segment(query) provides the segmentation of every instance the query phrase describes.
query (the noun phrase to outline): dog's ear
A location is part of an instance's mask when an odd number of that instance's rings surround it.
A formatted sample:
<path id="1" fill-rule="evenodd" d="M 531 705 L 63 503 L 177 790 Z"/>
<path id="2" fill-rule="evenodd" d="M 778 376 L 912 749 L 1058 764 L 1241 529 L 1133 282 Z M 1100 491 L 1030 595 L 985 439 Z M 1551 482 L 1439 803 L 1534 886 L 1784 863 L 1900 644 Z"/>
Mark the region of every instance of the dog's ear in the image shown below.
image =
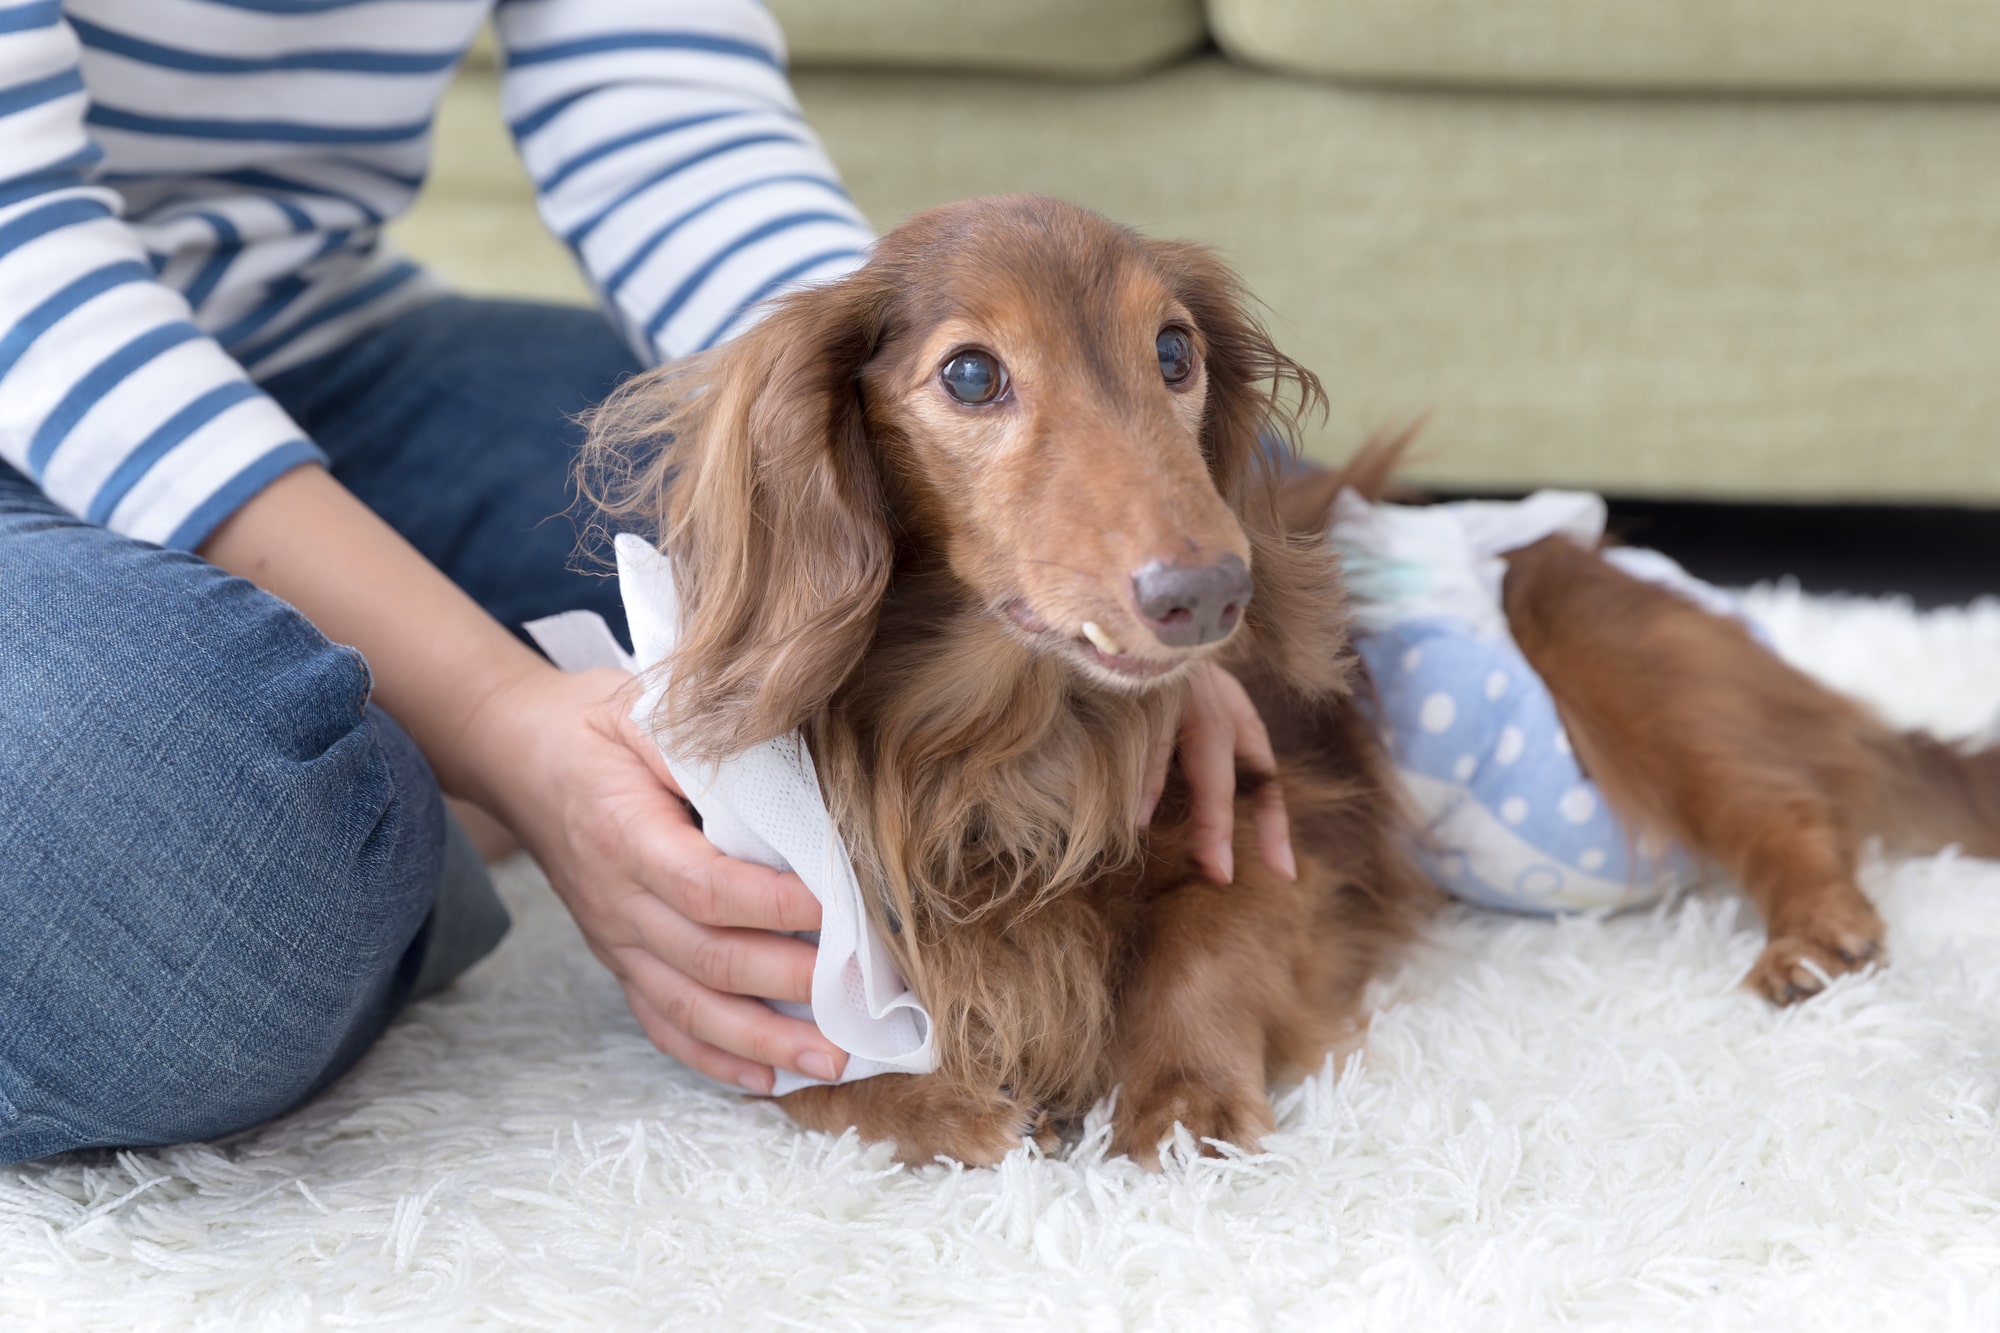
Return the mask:
<path id="1" fill-rule="evenodd" d="M 1236 513 L 1250 540 L 1255 591 L 1245 617 L 1245 643 L 1231 650 L 1230 662 L 1251 665 L 1298 691 L 1315 696 L 1344 689 L 1349 673 L 1344 597 L 1335 559 L 1323 533 L 1297 534 L 1288 531 L 1279 503 L 1283 474 L 1296 458 L 1296 432 L 1302 416 L 1325 411 L 1324 391 L 1313 373 L 1278 350 L 1249 307 L 1249 299 L 1239 279 L 1205 247 L 1185 243 L 1149 242 L 1155 263 L 1194 319 L 1208 373 L 1203 445 L 1217 490 Z"/>
<path id="2" fill-rule="evenodd" d="M 783 298 L 763 320 L 727 345 L 628 382 L 593 415 L 580 476 L 586 497 L 614 518 L 640 522 L 671 559 L 682 615 L 681 635 L 668 664 L 669 685 L 654 721 L 682 754 L 714 759 L 787 733 L 818 712 L 857 665 L 873 633 L 890 577 L 892 550 L 879 475 L 864 425 L 858 376 L 881 339 L 889 292 L 864 272 Z"/>

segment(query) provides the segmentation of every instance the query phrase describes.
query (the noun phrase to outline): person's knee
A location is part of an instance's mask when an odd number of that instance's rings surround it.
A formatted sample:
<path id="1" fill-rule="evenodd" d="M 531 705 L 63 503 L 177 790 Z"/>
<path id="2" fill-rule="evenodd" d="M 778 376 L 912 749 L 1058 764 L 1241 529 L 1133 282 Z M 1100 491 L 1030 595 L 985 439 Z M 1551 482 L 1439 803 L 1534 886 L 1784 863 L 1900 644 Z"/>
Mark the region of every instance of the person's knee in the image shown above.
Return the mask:
<path id="1" fill-rule="evenodd" d="M 446 836 L 441 796 L 414 743 L 369 700 L 367 667 L 273 599 L 219 576 L 180 590 L 192 615 L 146 619 L 136 640 L 100 635 L 94 654 L 54 629 L 29 641 L 42 687 L 33 704 L 0 724 L 0 901 L 26 912 L 0 941 L 0 1004 L 12 1035 L 0 1033 L 0 1160 L 92 1144 L 154 1143 L 209 1137 L 252 1125 L 291 1106 L 346 1067 L 376 1036 L 409 991 L 417 961 L 413 948 L 435 894 Z M 112 595 L 71 610 L 116 619 L 134 609 Z"/>

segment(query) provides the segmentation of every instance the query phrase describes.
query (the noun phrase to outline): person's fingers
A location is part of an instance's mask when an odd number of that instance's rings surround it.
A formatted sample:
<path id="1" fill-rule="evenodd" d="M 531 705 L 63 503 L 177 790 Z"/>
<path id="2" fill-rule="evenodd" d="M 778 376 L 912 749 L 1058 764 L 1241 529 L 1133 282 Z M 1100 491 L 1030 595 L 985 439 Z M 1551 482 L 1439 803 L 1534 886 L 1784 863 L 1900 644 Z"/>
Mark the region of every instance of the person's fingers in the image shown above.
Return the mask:
<path id="1" fill-rule="evenodd" d="M 1190 788 L 1195 858 L 1212 880 L 1225 885 L 1233 880 L 1233 845 L 1236 740 L 1233 728 L 1203 672 L 1188 693 L 1188 703 L 1182 719 L 1179 748 L 1182 770 Z"/>
<path id="2" fill-rule="evenodd" d="M 659 818 L 647 820 L 635 831 L 644 869 L 638 878 L 689 919 L 713 926 L 740 926 L 779 931 L 815 930 L 820 926 L 820 904 L 797 876 L 725 856 L 701 833 L 657 747 L 629 717 L 619 718 L 620 737 L 670 795 L 671 804 L 664 805 Z"/>
<path id="3" fill-rule="evenodd" d="M 1261 782 L 1253 794 L 1253 819 L 1257 830 L 1260 851 L 1267 865 L 1288 880 L 1297 880 L 1298 872 L 1289 831 L 1289 819 L 1281 782 L 1274 776 Z"/>
<path id="4" fill-rule="evenodd" d="M 1235 757 L 1252 770 L 1261 774 L 1276 774 L 1276 760 L 1268 732 L 1248 693 L 1234 675 L 1219 667 L 1209 673 L 1209 682 L 1216 702 L 1229 721 L 1234 744 Z"/>
<path id="5" fill-rule="evenodd" d="M 812 1023 L 782 1015 L 755 1000 L 721 994 L 700 985 L 643 950 L 629 947 L 614 950 L 619 974 L 643 994 L 669 1026 L 706 1045 L 756 1063 L 790 1069 L 814 1078 L 833 1079 L 844 1065 L 847 1056 L 829 1042 Z"/>
<path id="6" fill-rule="evenodd" d="M 678 798 L 685 799 L 685 795 L 666 764 L 665 758 L 659 747 L 646 733 L 636 720 L 630 717 L 628 704 L 627 711 L 620 717 L 618 728 L 620 738 L 647 766 L 662 786 Z"/>
<path id="7" fill-rule="evenodd" d="M 1229 720 L 1235 737 L 1235 758 L 1243 767 L 1265 779 L 1254 789 L 1254 819 L 1259 835 L 1259 848 L 1267 865 L 1288 879 L 1297 879 L 1297 868 L 1289 833 L 1289 824 L 1282 786 L 1277 777 L 1277 763 L 1268 731 L 1247 692 L 1232 674 L 1219 669 L 1213 673 L 1216 696 Z"/>
<path id="8" fill-rule="evenodd" d="M 688 919 L 709 926 L 744 927 L 787 932 L 819 929 L 821 918 L 820 904 L 798 876 L 722 855 L 690 821 L 662 819 L 644 829 L 639 842 L 640 882 Z"/>
<path id="9" fill-rule="evenodd" d="M 768 1065 L 760 1065 L 699 1041 L 673 1026 L 658 1009 L 636 987 L 626 986 L 625 993 L 628 1005 L 647 1037 L 657 1049 L 708 1077 L 741 1087 L 754 1094 L 769 1095 L 774 1087 L 774 1071 Z"/>
<path id="10" fill-rule="evenodd" d="M 807 1001 L 810 997 L 816 947 L 804 941 L 771 931 L 745 928 L 716 928 L 694 923 L 652 894 L 637 894 L 626 906 L 628 923 L 636 930 L 638 943 L 660 960 L 714 991 L 774 1000 Z"/>
<path id="11" fill-rule="evenodd" d="M 1152 740 L 1152 749 L 1147 762 L 1146 778 L 1135 823 L 1142 829 L 1149 826 L 1165 788 L 1177 741 L 1176 728 L 1163 728 Z"/>

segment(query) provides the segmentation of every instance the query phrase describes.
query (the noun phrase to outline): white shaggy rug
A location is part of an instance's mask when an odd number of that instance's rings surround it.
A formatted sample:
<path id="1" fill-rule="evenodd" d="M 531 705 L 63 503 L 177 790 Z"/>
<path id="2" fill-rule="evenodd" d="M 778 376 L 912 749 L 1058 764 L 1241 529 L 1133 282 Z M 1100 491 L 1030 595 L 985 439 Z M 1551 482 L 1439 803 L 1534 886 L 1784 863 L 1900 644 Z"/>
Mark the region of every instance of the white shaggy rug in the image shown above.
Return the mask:
<path id="1" fill-rule="evenodd" d="M 1538 1329 L 1554 1327 L 1756 1329 L 2000 1329 L 2000 866 L 1947 856 L 1869 870 L 1866 882 L 1890 925 L 1893 964 L 1782 1013 L 1736 987 L 1761 945 L 1752 914 L 1726 894 L 1697 894 L 1646 915 L 1557 922 L 1457 913 L 1386 986 L 1366 1055 L 1281 1097 L 1278 1130 L 1260 1154 L 1177 1161 L 1157 1177 L 1105 1155 L 1102 1127 L 1050 1158 L 1022 1150 L 996 1171 L 896 1168 L 881 1150 L 795 1130 L 777 1110 L 707 1085 L 653 1052 L 531 868 L 515 864 L 503 876 L 519 924 L 502 951 L 450 993 L 415 1008 L 352 1076 L 304 1112 L 225 1144 L 0 1169 L 0 1326 L 339 1328 L 1191 1328 Z M 1754 599 L 1789 654 L 1905 722 L 1963 735 L 2000 715 L 2000 603 L 1919 616 L 1892 602 L 1814 601 L 1767 589 Z"/>

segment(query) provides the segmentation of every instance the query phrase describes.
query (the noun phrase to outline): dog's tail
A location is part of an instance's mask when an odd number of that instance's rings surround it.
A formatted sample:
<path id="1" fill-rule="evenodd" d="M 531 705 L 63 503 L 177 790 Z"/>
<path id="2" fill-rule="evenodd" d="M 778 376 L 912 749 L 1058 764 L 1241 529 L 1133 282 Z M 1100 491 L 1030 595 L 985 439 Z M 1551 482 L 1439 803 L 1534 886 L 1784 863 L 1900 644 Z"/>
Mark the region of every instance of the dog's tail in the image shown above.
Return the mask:
<path id="1" fill-rule="evenodd" d="M 1342 490 L 1351 488 L 1370 502 L 1383 499 L 1394 491 L 1395 474 L 1429 419 L 1427 413 L 1400 427 L 1375 431 L 1346 463 L 1335 469 L 1303 468 L 1285 478 L 1280 489 L 1279 508 L 1288 532 L 1305 535 L 1323 533 L 1328 526 L 1334 501 Z"/>
<path id="2" fill-rule="evenodd" d="M 1930 851 L 1955 843 L 1973 856 L 2000 857 L 2000 743 L 1981 747 L 1954 745 L 1921 731 L 1895 734 L 1877 744 L 1883 752 L 1885 777 L 1879 833 L 1911 850 Z"/>

